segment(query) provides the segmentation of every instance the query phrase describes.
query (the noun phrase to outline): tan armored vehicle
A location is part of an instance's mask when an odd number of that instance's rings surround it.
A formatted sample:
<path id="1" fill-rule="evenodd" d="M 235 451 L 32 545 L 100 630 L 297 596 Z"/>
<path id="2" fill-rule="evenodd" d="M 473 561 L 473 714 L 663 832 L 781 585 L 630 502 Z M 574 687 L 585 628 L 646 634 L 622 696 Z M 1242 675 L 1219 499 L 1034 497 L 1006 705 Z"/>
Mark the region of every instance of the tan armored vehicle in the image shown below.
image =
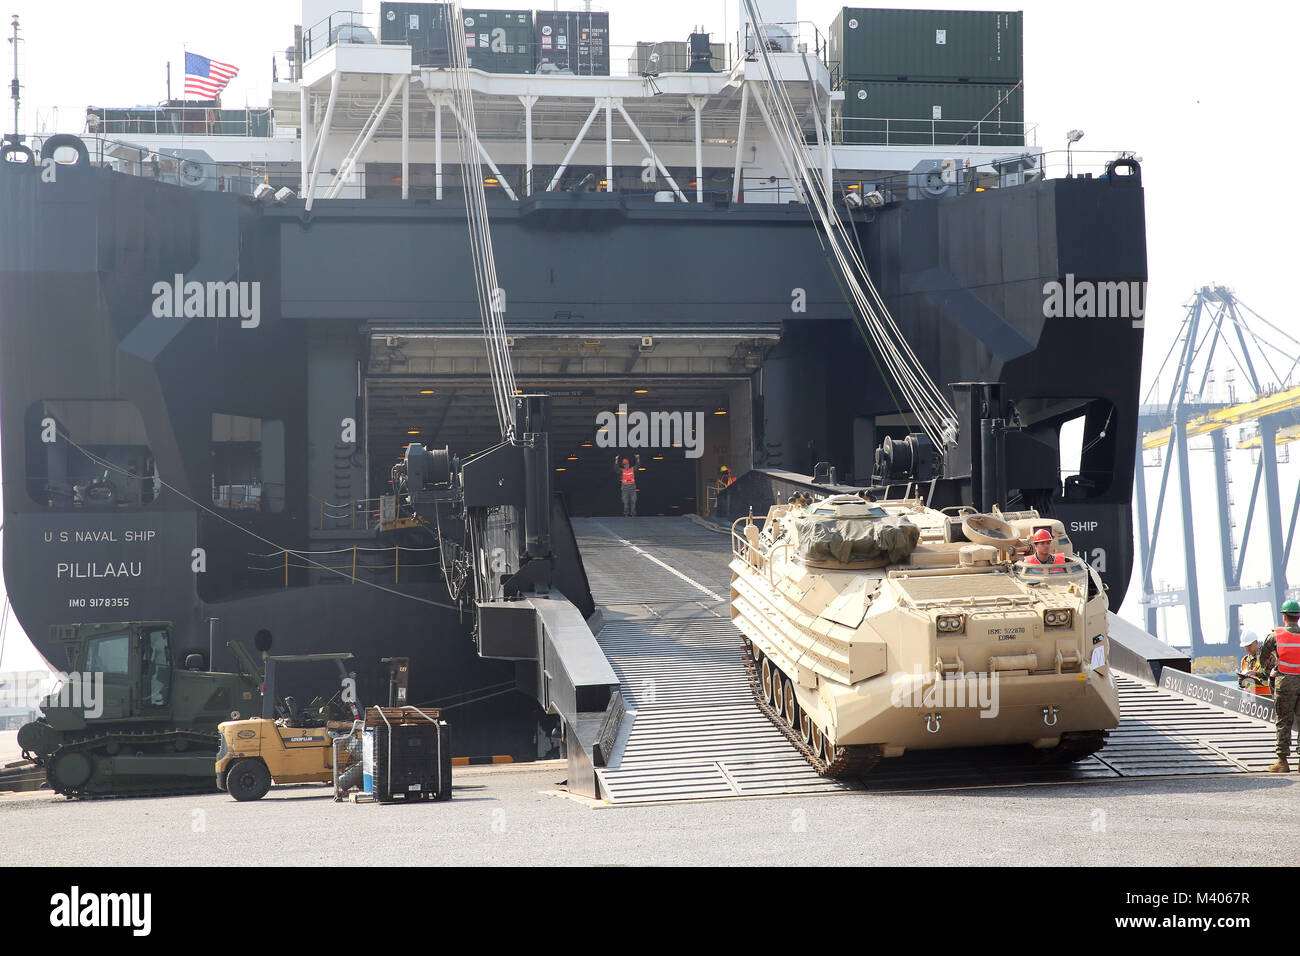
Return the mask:
<path id="1" fill-rule="evenodd" d="M 1099 749 L 1120 718 L 1117 690 L 1108 665 L 1107 600 L 1097 573 L 1075 555 L 1061 523 L 1032 511 L 983 515 L 969 509 L 934 511 L 915 499 L 871 501 L 855 495 L 838 495 L 821 500 L 774 506 L 765 518 L 742 518 L 733 525 L 731 617 L 745 637 L 758 704 L 822 774 L 851 776 L 909 749 L 1028 744 L 1046 761 L 1076 760 Z M 1050 564 L 1037 563 L 1027 542 L 1041 528 L 1052 535 Z"/>

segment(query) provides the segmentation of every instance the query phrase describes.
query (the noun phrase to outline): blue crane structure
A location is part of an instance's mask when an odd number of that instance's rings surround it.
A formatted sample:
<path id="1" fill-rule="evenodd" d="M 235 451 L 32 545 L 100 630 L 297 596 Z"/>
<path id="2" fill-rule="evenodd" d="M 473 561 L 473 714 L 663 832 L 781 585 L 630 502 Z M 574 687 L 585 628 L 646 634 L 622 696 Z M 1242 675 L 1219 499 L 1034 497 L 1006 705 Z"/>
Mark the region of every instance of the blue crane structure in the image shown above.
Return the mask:
<path id="1" fill-rule="evenodd" d="M 1240 627 L 1240 606 L 1268 602 L 1275 608 L 1298 591 L 1288 586 L 1286 574 L 1300 508 L 1300 487 L 1290 502 L 1289 519 L 1283 524 L 1283 492 L 1278 478 L 1279 448 L 1300 438 L 1299 340 L 1250 309 L 1225 286 L 1205 286 L 1194 293 L 1178 335 L 1166 355 L 1141 410 L 1135 482 L 1141 594 L 1147 631 L 1156 635 L 1158 608 L 1182 605 L 1186 611 L 1193 658 L 1210 653 L 1204 633 L 1196 571 L 1195 514 L 1206 520 L 1205 511 L 1194 508 L 1188 440 L 1208 435 L 1213 458 L 1220 561 L 1226 599 L 1225 632 L 1232 647 Z M 1182 525 L 1182 549 L 1187 571 L 1183 588 L 1155 589 L 1152 572 L 1172 472 L 1176 466 Z M 1255 473 L 1239 545 L 1236 540 L 1229 475 L 1231 428 L 1239 428 L 1238 449 L 1258 449 Z M 1243 587 L 1241 581 L 1262 486 L 1263 512 L 1271 576 L 1265 584 Z M 1145 468 L 1162 469 L 1154 514 L 1148 517 Z M 1173 370 L 1173 384 L 1163 399 L 1157 402 L 1161 374 Z M 1144 453 L 1155 451 L 1155 460 L 1148 466 Z M 1222 383 L 1215 383 L 1216 369 L 1224 369 Z"/>

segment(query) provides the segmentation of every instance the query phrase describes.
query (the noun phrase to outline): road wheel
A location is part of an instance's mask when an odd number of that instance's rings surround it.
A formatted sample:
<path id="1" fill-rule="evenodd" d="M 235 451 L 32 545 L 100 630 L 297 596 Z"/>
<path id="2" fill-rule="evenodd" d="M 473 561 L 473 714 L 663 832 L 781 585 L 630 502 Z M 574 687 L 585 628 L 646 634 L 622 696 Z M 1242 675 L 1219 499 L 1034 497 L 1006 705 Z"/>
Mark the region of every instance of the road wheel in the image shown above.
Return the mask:
<path id="1" fill-rule="evenodd" d="M 774 700 L 779 699 L 779 694 L 774 694 L 774 685 L 779 678 L 773 668 L 769 659 L 764 658 L 761 665 L 761 675 L 762 689 L 764 700 L 771 704 Z"/>
<path id="2" fill-rule="evenodd" d="M 87 752 L 73 751 L 56 753 L 51 760 L 47 769 L 47 776 L 53 788 L 61 792 L 77 790 L 85 786 L 90 780 L 94 772 L 93 760 Z"/>
<path id="3" fill-rule="evenodd" d="M 812 739 L 813 722 L 806 712 L 801 710 L 799 714 L 799 729 L 801 738 L 805 744 L 810 744 Z"/>
<path id="4" fill-rule="evenodd" d="M 782 693 L 783 713 L 787 723 L 792 727 L 797 728 L 798 724 L 799 710 L 793 688 L 792 682 L 785 678 L 782 682 Z"/>
<path id="5" fill-rule="evenodd" d="M 227 779 L 227 788 L 233 798 L 240 802 L 257 800 L 263 797 L 269 790 L 271 783 L 271 777 L 268 769 L 262 761 L 254 759 L 244 759 L 235 764 L 230 770 Z"/>

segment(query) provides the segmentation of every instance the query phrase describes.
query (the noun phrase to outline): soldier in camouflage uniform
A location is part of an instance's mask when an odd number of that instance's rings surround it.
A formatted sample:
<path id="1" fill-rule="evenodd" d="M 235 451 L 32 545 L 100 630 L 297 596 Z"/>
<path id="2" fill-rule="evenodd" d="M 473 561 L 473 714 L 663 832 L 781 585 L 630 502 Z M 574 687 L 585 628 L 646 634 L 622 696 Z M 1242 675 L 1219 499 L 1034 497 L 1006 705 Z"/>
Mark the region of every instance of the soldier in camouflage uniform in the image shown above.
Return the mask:
<path id="1" fill-rule="evenodd" d="M 1269 768 L 1269 772 L 1290 772 L 1289 761 L 1292 728 L 1300 698 L 1300 603 L 1289 599 L 1281 608 L 1284 626 L 1277 628 L 1263 642 L 1259 653 L 1260 667 L 1274 679 L 1274 696 L 1276 711 L 1276 750 L 1279 759 Z"/>
<path id="2" fill-rule="evenodd" d="M 1258 635 L 1252 630 L 1246 630 L 1241 636 L 1241 647 L 1245 652 L 1240 661 L 1238 669 L 1238 686 L 1260 696 L 1272 696 L 1272 688 L 1267 676 L 1267 672 L 1261 667 L 1259 641 Z"/>

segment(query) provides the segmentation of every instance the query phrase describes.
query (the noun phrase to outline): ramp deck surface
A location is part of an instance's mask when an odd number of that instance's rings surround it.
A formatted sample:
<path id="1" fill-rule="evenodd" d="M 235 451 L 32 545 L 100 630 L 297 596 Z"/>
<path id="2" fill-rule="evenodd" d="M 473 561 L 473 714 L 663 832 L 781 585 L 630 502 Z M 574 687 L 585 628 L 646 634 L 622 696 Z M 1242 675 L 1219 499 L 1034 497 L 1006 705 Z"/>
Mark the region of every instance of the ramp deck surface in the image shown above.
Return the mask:
<path id="1" fill-rule="evenodd" d="M 836 781 L 819 776 L 755 706 L 742 661 L 742 637 L 729 617 L 730 537 L 683 518 L 580 518 L 573 521 L 593 595 L 607 622 L 596 637 L 620 681 L 629 716 L 607 766 L 597 771 L 605 797 L 614 804 L 853 790 L 888 791 L 1066 783 L 1109 778 L 1223 774 L 1262 770 L 1273 761 L 1273 729 L 1269 724 L 1118 675 L 1122 717 L 1102 752 L 1067 767 L 1038 766 L 1024 747 L 911 752 L 883 762 L 861 780 Z"/>

